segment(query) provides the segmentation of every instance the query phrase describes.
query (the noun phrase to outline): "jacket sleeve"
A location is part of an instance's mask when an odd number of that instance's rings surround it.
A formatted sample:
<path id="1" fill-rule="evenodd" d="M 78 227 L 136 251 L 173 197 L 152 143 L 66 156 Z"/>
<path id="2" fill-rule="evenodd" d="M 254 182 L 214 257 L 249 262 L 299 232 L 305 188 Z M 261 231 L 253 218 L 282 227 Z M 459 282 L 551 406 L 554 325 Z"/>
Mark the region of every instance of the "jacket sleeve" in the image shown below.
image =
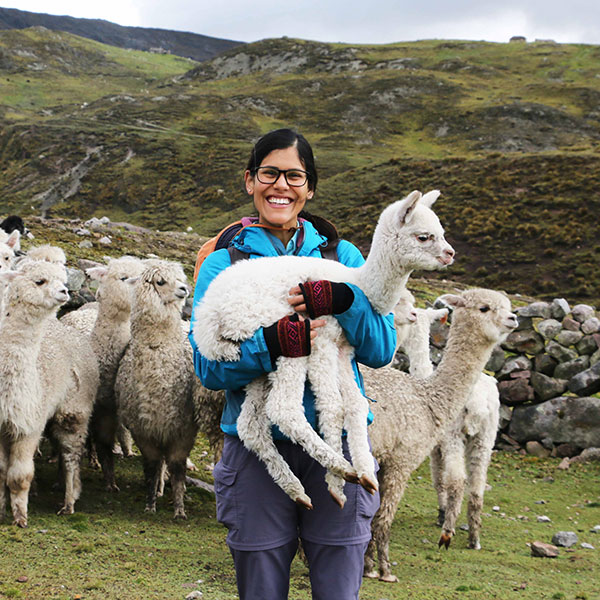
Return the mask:
<path id="1" fill-rule="evenodd" d="M 266 372 L 273 370 L 269 353 L 264 340 L 262 327 L 251 337 L 240 344 L 240 358 L 236 362 L 208 360 L 199 352 L 192 335 L 195 322 L 196 309 L 210 283 L 218 273 L 231 264 L 229 254 L 225 248 L 212 253 L 203 262 L 199 272 L 195 288 L 190 329 L 188 337 L 193 350 L 194 368 L 203 385 L 210 389 L 239 389 Z"/>
<path id="2" fill-rule="evenodd" d="M 396 331 L 394 325 L 393 313 L 383 316 L 378 313 L 371 305 L 363 291 L 357 286 L 353 284 L 348 284 L 354 293 L 354 299 L 350 308 L 343 313 L 335 315 L 343 330 L 348 341 L 355 348 L 355 357 L 358 362 L 374 368 L 384 366 L 392 361 L 396 350 Z M 344 264 L 351 267 L 358 267 L 364 264 L 364 259 L 358 249 L 348 241 L 341 241 L 338 246 L 338 259 Z"/>

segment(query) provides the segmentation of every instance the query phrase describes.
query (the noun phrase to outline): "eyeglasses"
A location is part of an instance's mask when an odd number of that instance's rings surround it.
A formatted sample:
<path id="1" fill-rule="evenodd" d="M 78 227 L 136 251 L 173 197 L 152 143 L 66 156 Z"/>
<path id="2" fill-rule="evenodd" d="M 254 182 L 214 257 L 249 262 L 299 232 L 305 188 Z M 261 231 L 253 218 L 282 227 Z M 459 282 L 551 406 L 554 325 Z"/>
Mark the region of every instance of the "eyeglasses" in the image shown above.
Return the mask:
<path id="1" fill-rule="evenodd" d="M 301 187 L 307 182 L 308 174 L 306 171 L 298 169 L 288 169 L 284 170 L 273 167 L 257 167 L 254 171 L 258 181 L 264 184 L 274 184 L 279 178 L 282 173 L 288 185 L 294 187 Z"/>

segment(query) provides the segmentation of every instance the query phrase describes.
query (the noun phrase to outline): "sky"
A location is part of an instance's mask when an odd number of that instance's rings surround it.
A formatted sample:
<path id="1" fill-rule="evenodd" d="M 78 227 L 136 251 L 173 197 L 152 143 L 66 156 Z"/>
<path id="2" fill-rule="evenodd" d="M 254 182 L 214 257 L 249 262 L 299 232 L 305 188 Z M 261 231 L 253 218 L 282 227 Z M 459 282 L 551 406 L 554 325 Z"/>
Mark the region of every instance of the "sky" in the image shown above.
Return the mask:
<path id="1" fill-rule="evenodd" d="M 514 35 L 524 36 L 529 41 L 548 39 L 563 43 L 581 43 L 600 44 L 600 0 L 427 0 L 420 2 L 411 0 L 189 0 L 0 0 L 0 7 L 75 17 L 103 19 L 122 25 L 159 28 L 191 32 L 225 39 L 248 42 L 285 36 L 327 42 L 365 43 L 387 43 L 425 39 L 458 39 L 506 42 Z"/>

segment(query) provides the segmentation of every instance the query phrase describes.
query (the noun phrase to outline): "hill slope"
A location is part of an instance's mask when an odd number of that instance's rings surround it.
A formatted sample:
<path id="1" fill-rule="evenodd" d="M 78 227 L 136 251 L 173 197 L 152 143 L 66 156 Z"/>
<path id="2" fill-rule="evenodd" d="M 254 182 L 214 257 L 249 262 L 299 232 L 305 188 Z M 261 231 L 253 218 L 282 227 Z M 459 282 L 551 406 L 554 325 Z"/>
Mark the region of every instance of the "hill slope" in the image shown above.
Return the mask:
<path id="1" fill-rule="evenodd" d="M 152 50 L 165 52 L 199 61 L 210 59 L 220 53 L 243 43 L 193 33 L 174 31 L 156 28 L 126 27 L 105 20 L 77 18 L 30 12 L 0 7 L 0 30 L 22 29 L 39 26 L 55 31 L 63 31 L 116 47 L 148 51 Z"/>
<path id="2" fill-rule="evenodd" d="M 58 63 L 87 52 L 104 52 L 105 60 L 115 50 L 60 33 L 62 47 L 52 49 L 65 86 L 74 81 L 68 102 L 49 92 L 43 71 L 30 67 L 36 60 L 21 56 L 25 65 L 12 73 L 3 67 L 18 43 L 5 37 L 20 35 L 19 53 L 36 53 L 31 36 L 42 46 L 57 33 L 27 30 L 0 33 L 0 79 L 21 90 L 39 89 L 39 93 L 2 97 L 4 114 L 0 134 L 0 191 L 5 211 L 23 211 L 63 217 L 102 215 L 159 229 L 183 229 L 189 225 L 207 235 L 252 209 L 241 187 L 243 166 L 255 137 L 279 125 L 298 127 L 314 145 L 321 179 L 312 210 L 331 216 L 343 233 L 365 249 L 382 206 L 414 189 L 442 189 L 436 208 L 447 227 L 449 240 L 459 249 L 457 264 L 443 276 L 540 297 L 560 296 L 599 304 L 600 274 L 595 266 L 600 252 L 594 215 L 599 214 L 600 140 L 600 78 L 596 77 L 600 47 L 584 45 L 532 44 L 496 44 L 480 42 L 428 41 L 377 46 L 353 46 L 286 39 L 266 40 L 236 48 L 202 64 L 154 63 L 167 56 L 128 52 L 125 63 L 127 75 L 111 78 L 112 69 L 105 70 L 106 88 L 82 65 L 65 74 Z M 39 98 L 39 103 L 29 110 L 24 99 Z M 160 78 L 149 76 L 154 67 L 162 69 Z M 120 94 L 111 90 L 122 83 Z"/>

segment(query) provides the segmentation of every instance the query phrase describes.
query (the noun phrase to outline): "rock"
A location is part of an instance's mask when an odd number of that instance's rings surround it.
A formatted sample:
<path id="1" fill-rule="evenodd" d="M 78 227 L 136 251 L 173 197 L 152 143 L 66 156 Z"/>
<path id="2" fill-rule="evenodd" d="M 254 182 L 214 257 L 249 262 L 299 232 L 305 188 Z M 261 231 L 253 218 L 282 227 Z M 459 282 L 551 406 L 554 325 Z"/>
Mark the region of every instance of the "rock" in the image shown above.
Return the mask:
<path id="1" fill-rule="evenodd" d="M 559 363 L 574 360 L 576 359 L 578 355 L 575 351 L 565 347 L 553 340 L 547 344 L 546 349 L 546 353 L 550 356 L 558 361 Z"/>
<path id="2" fill-rule="evenodd" d="M 560 463 L 557 468 L 561 470 L 568 470 L 570 467 L 570 461 L 568 457 L 565 457 Z"/>
<path id="3" fill-rule="evenodd" d="M 508 426 L 512 417 L 512 411 L 510 407 L 504 404 L 501 404 L 499 410 L 499 429 L 503 430 Z"/>
<path id="4" fill-rule="evenodd" d="M 515 331 L 509 334 L 505 341 L 501 344 L 503 348 L 510 351 L 525 354 L 535 355 L 543 351 L 544 347 L 544 340 L 540 334 L 532 330 L 525 330 L 521 331 Z"/>
<path id="5" fill-rule="evenodd" d="M 572 318 L 580 323 L 586 322 L 586 320 L 595 317 L 595 311 L 594 307 L 584 304 L 578 304 L 574 306 L 571 312 Z"/>
<path id="6" fill-rule="evenodd" d="M 566 457 L 571 458 L 578 455 L 581 450 L 577 445 L 570 443 L 563 443 L 556 446 L 556 457 Z"/>
<path id="7" fill-rule="evenodd" d="M 591 334 L 600 332 L 600 319 L 596 318 L 597 317 L 592 317 L 583 322 L 581 326 L 581 331 L 585 334 Z"/>
<path id="8" fill-rule="evenodd" d="M 77 228 L 79 229 L 75 230 L 75 234 L 81 236 L 90 236 L 91 234 L 92 233 L 88 230 L 90 229 L 81 228 Z"/>
<path id="9" fill-rule="evenodd" d="M 550 523 L 551 521 L 551 519 L 546 515 L 541 515 L 537 517 L 537 522 L 546 523 Z"/>
<path id="10" fill-rule="evenodd" d="M 600 448 L 592 447 L 588 447 L 582 451 L 580 455 L 575 457 L 571 459 L 571 462 L 576 463 L 591 462 L 596 461 L 600 461 Z"/>
<path id="11" fill-rule="evenodd" d="M 545 339 L 549 340 L 554 338 L 557 334 L 561 332 L 562 326 L 560 322 L 554 319 L 546 319 L 539 322 L 537 326 L 538 331 Z"/>
<path id="12" fill-rule="evenodd" d="M 98 240 L 100 244 L 104 245 L 108 245 L 112 244 L 112 242 L 111 238 L 107 236 L 103 236 Z"/>
<path id="13" fill-rule="evenodd" d="M 494 373 L 498 372 L 503 366 L 505 362 L 505 354 L 503 350 L 499 344 L 494 349 L 485 367 L 484 366 L 485 370 L 490 371 Z"/>
<path id="14" fill-rule="evenodd" d="M 592 545 L 584 542 L 585 543 L 581 543 L 581 548 L 594 550 L 596 548 Z"/>
<path id="15" fill-rule="evenodd" d="M 78 291 L 82 288 L 86 281 L 86 276 L 81 270 L 67 267 L 67 289 L 71 292 Z"/>
<path id="16" fill-rule="evenodd" d="M 597 335 L 585 335 L 576 345 L 576 349 L 579 355 L 591 355 L 598 350 L 598 344 Z"/>
<path id="17" fill-rule="evenodd" d="M 551 317 L 558 320 L 562 320 L 566 315 L 570 313 L 570 307 L 566 299 L 562 298 L 557 298 L 552 301 L 551 306 Z"/>
<path id="18" fill-rule="evenodd" d="M 594 352 L 594 353 L 590 358 L 590 365 L 593 365 L 591 366 L 598 364 L 600 361 L 600 348 L 598 351 Z"/>
<path id="19" fill-rule="evenodd" d="M 530 441 L 526 443 L 526 449 L 527 453 L 533 456 L 540 458 L 546 458 L 550 456 L 550 450 L 544 448 L 542 444 L 536 441 Z"/>
<path id="20" fill-rule="evenodd" d="M 89 240 L 83 240 L 78 244 L 79 248 L 83 248 L 88 249 L 93 247 L 93 243 Z"/>
<path id="21" fill-rule="evenodd" d="M 595 526 L 589 531 L 592 533 L 600 533 L 600 524 Z"/>
<path id="22" fill-rule="evenodd" d="M 593 366 L 579 373 L 570 379 L 568 386 L 570 391 L 580 396 L 593 395 L 600 391 L 600 363 L 595 363 Z"/>
<path id="23" fill-rule="evenodd" d="M 580 342 L 584 335 L 582 331 L 572 331 L 562 330 L 556 337 L 556 341 L 563 346 L 568 347 L 573 346 Z"/>
<path id="24" fill-rule="evenodd" d="M 559 551 L 557 547 L 553 545 L 537 541 L 531 544 L 531 555 L 537 557 L 554 558 L 559 555 Z"/>
<path id="25" fill-rule="evenodd" d="M 544 353 L 536 355 L 533 362 L 533 369 L 536 371 L 548 376 L 552 376 L 557 365 L 559 362 L 547 354 Z"/>
<path id="26" fill-rule="evenodd" d="M 566 317 L 562 322 L 562 328 L 571 331 L 579 331 L 581 327 L 581 324 L 570 317 Z"/>
<path id="27" fill-rule="evenodd" d="M 554 534 L 552 538 L 552 543 L 556 546 L 566 547 L 570 547 L 574 545 L 578 542 L 578 537 L 575 532 L 565 531 L 559 531 Z"/>
<path id="28" fill-rule="evenodd" d="M 536 398 L 543 401 L 559 396 L 566 391 L 568 383 L 567 379 L 559 379 L 547 376 L 541 373 L 532 372 L 530 380 L 531 385 L 535 393 Z"/>
<path id="29" fill-rule="evenodd" d="M 527 317 L 519 316 L 519 314 L 517 319 L 518 323 L 517 326 L 514 331 L 529 330 L 533 329 L 533 318 L 531 317 Z"/>
<path id="30" fill-rule="evenodd" d="M 496 373 L 495 377 L 500 381 L 510 378 L 513 373 L 520 371 L 529 371 L 532 367 L 532 363 L 526 356 L 517 356 L 506 361 L 500 370 Z"/>
<path id="31" fill-rule="evenodd" d="M 508 435 L 523 445 L 528 441 L 540 440 L 549 437 L 555 445 L 566 443 L 571 443 L 583 448 L 600 447 L 600 398 L 590 397 L 581 398 L 565 396 L 549 400 L 540 404 L 514 407 Z"/>
<path id="32" fill-rule="evenodd" d="M 581 356 L 574 360 L 561 363 L 557 366 L 554 372 L 554 377 L 557 379 L 561 379 L 568 380 L 579 373 L 589 368 L 589 356 Z"/>
<path id="33" fill-rule="evenodd" d="M 520 308 L 516 312 L 519 317 L 536 317 L 544 319 L 548 319 L 551 318 L 551 305 L 546 302 L 534 302 L 526 306 Z"/>
<path id="34" fill-rule="evenodd" d="M 202 592 L 198 590 L 195 590 L 186 595 L 185 599 L 188 600 L 195 600 L 199 598 L 202 598 L 203 596 Z"/>
<path id="35" fill-rule="evenodd" d="M 514 379 L 516 380 L 502 381 L 498 383 L 498 388 L 501 402 L 509 406 L 513 406 L 533 401 L 535 397 L 534 391 L 527 380 L 523 379 Z"/>

